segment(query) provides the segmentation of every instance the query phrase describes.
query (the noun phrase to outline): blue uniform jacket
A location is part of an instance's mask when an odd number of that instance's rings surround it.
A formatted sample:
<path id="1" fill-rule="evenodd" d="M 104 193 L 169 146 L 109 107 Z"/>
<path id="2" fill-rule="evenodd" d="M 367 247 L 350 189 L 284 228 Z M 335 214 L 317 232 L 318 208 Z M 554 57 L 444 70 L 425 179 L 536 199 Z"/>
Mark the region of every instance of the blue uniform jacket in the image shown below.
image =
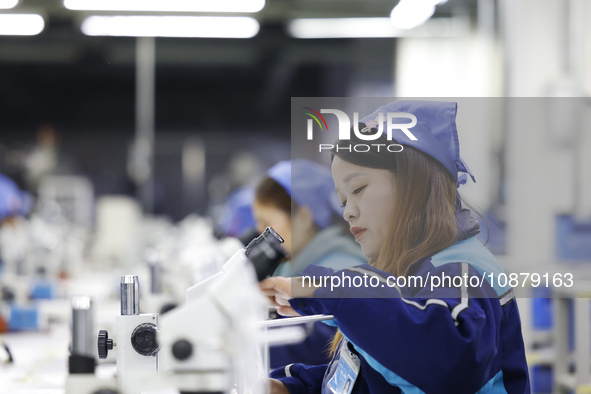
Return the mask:
<path id="1" fill-rule="evenodd" d="M 511 287 L 499 285 L 498 277 L 503 271 L 494 256 L 474 237 L 469 237 L 411 266 L 408 275 L 423 278 L 423 286 L 391 286 L 396 278 L 367 264 L 339 271 L 315 267 L 313 271 L 315 276 L 337 276 L 343 281 L 373 277 L 373 286 L 342 286 L 330 289 L 330 285 L 315 291 L 313 298 L 295 298 L 290 301 L 293 308 L 302 315 L 329 314 L 336 316 L 329 324 L 338 326 L 351 349 L 360 356 L 361 370 L 351 393 L 454 393 L 531 393 L 518 309 Z M 300 364 L 293 364 L 273 371 L 271 377 L 281 380 L 289 389 L 291 394 L 306 393 L 328 393 L 326 382 L 338 366 L 339 358 L 337 353 L 330 364 L 312 366 Z M 444 276 L 475 278 L 455 286 L 432 286 L 431 278 Z"/>
<path id="2" fill-rule="evenodd" d="M 344 236 L 340 227 L 334 226 L 322 230 L 300 253 L 294 261 L 284 263 L 278 267 L 274 275 L 288 277 L 301 272 L 311 265 L 325 267 L 336 270 L 358 265 L 366 261 L 359 246 L 349 237 Z M 328 362 L 331 358 L 328 350 L 330 342 L 336 331 L 335 327 L 329 326 L 318 321 L 307 328 L 308 334 L 305 340 L 300 344 L 276 346 L 270 348 L 270 367 L 274 368 L 296 362 L 308 364 L 320 364 Z"/>

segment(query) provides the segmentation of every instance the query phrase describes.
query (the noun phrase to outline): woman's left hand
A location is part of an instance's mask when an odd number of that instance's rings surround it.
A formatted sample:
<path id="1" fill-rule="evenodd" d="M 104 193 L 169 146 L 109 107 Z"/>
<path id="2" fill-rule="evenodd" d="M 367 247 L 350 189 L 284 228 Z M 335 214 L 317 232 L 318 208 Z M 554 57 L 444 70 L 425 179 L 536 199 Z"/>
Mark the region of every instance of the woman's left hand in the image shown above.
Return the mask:
<path id="1" fill-rule="evenodd" d="M 290 306 L 289 301 L 292 297 L 291 292 L 291 282 L 292 278 L 278 277 L 270 277 L 260 282 L 259 286 L 264 294 L 268 297 L 272 305 L 277 307 L 277 313 L 284 316 L 301 316 Z"/>
<path id="2" fill-rule="evenodd" d="M 292 289 L 292 283 L 295 287 L 295 297 L 313 297 L 316 287 L 304 287 L 302 277 L 293 277 L 289 278 L 283 277 L 270 277 L 260 282 L 259 286 L 263 292 L 269 299 L 272 305 L 277 307 L 277 313 L 284 316 L 302 316 L 290 306 L 289 300 L 293 298 Z"/>

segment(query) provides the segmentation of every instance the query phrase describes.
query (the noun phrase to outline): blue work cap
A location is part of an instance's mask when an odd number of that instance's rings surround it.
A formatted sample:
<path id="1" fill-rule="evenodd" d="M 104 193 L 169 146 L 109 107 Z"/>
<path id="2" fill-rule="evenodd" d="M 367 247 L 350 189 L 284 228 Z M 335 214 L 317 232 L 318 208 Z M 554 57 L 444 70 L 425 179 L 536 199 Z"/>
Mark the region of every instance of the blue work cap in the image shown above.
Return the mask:
<path id="1" fill-rule="evenodd" d="M 226 202 L 221 220 L 222 230 L 226 236 L 240 237 L 245 231 L 256 227 L 252 211 L 252 205 L 254 201 L 254 188 L 251 186 L 245 186 L 231 193 Z"/>
<path id="2" fill-rule="evenodd" d="M 376 128 L 380 113 L 382 113 L 384 122 L 383 129 L 384 135 L 387 131 L 387 112 L 403 112 L 413 114 L 417 120 L 416 125 L 408 129 L 417 139 L 412 141 L 405 133 L 401 132 L 394 138 L 400 145 L 412 147 L 432 157 L 444 166 L 456 182 L 457 187 L 467 182 L 467 173 L 475 183 L 475 178 L 460 156 L 459 142 L 456 125 L 457 103 L 453 102 L 426 101 L 416 100 L 401 100 L 382 106 L 366 117 L 362 118 L 360 122 L 371 128 Z M 402 117 L 400 118 L 393 118 L 392 123 L 410 123 L 408 118 Z"/>
<path id="3" fill-rule="evenodd" d="M 0 174 L 0 220 L 10 216 L 21 215 L 25 215 L 29 210 L 31 203 L 31 199 L 28 193 L 21 191 L 13 180 L 2 174 Z"/>
<path id="4" fill-rule="evenodd" d="M 278 163 L 268 171 L 268 175 L 284 188 L 294 202 L 300 206 L 305 206 L 309 208 L 312 214 L 314 221 L 321 229 L 330 226 L 333 214 L 342 215 L 342 209 L 339 203 L 331 173 L 329 168 L 318 163 L 304 159 L 296 159 L 291 161 L 283 161 Z"/>

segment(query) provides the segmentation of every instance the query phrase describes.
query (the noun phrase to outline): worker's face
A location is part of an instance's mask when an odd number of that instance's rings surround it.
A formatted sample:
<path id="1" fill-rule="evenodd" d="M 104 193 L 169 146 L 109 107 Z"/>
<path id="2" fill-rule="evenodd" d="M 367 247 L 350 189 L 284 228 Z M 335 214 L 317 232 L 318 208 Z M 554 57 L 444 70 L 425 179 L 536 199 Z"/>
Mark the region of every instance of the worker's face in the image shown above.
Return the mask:
<path id="1" fill-rule="evenodd" d="M 332 166 L 332 173 L 337 193 L 341 202 L 345 207 L 343 217 L 349 223 L 351 230 L 365 255 L 373 260 L 378 257 L 382 246 L 385 241 L 394 210 L 393 203 L 395 188 L 394 176 L 390 171 L 359 166 L 335 157 Z"/>
<path id="2" fill-rule="evenodd" d="M 266 227 L 272 227 L 284 240 L 283 246 L 287 252 L 291 253 L 291 216 L 282 210 L 271 204 L 265 203 L 261 203 L 255 200 L 253 207 L 253 211 L 254 217 L 257 223 L 257 228 L 259 232 L 263 232 Z"/>

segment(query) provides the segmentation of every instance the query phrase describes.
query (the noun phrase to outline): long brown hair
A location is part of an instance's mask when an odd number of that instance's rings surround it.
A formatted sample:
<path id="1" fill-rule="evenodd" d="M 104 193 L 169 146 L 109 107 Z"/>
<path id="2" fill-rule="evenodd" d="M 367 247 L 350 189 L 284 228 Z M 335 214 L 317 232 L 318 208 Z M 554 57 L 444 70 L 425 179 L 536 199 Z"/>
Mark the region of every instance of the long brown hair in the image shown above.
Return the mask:
<path id="1" fill-rule="evenodd" d="M 351 152 L 341 149 L 334 149 L 332 155 L 354 164 L 372 168 L 386 169 L 394 173 L 395 187 L 395 196 L 393 196 L 394 212 L 385 242 L 382 246 L 378 258 L 369 262 L 372 266 L 397 276 L 406 276 L 410 267 L 413 263 L 436 253 L 453 244 L 458 232 L 455 215 L 459 202 L 459 198 L 455 183 L 451 176 L 441 164 L 427 155 L 413 148 L 405 146 L 402 152 L 389 152 L 384 149 L 380 152 Z M 334 353 L 342 336 L 339 330 L 331 342 L 330 353 Z M 380 141 L 388 144 L 392 141 Z"/>
<path id="2" fill-rule="evenodd" d="M 286 213 L 287 215 L 291 215 L 292 205 L 292 200 L 290 196 L 284 188 L 272 178 L 268 176 L 266 176 L 258 183 L 255 189 L 255 200 L 263 204 L 267 204 L 275 207 Z"/>

